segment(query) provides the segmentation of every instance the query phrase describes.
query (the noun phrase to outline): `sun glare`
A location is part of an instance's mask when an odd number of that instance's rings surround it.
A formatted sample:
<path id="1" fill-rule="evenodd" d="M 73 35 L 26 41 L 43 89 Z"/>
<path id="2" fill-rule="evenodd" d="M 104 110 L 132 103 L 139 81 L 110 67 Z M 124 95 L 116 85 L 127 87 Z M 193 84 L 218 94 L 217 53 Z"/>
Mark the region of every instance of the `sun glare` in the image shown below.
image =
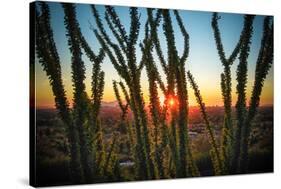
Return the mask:
<path id="1" fill-rule="evenodd" d="M 174 108 L 178 103 L 177 99 L 175 98 L 177 97 L 171 96 L 165 97 L 165 95 L 160 95 L 159 97 L 159 101 L 161 106 L 164 106 L 165 102 L 167 106 L 171 108 Z"/>
<path id="2" fill-rule="evenodd" d="M 170 106 L 174 106 L 175 102 L 176 101 L 172 98 L 169 99 L 169 104 Z"/>
<path id="3" fill-rule="evenodd" d="M 176 97 L 172 96 L 169 96 L 167 99 L 167 104 L 170 108 L 174 108 L 178 105 L 178 101 L 177 101 Z"/>

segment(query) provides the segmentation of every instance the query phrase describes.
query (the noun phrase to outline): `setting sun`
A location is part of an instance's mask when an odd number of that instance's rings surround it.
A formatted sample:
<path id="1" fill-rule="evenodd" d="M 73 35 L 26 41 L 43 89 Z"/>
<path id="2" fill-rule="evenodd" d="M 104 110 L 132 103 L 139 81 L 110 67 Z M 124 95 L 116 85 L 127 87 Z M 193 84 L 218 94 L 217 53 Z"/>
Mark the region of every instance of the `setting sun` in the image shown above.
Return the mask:
<path id="1" fill-rule="evenodd" d="M 175 108 L 176 107 L 178 103 L 177 98 L 173 96 L 169 96 L 167 99 L 167 105 L 171 108 Z"/>
<path id="2" fill-rule="evenodd" d="M 169 104 L 170 106 L 174 106 L 175 102 L 173 98 L 170 98 L 169 100 Z"/>

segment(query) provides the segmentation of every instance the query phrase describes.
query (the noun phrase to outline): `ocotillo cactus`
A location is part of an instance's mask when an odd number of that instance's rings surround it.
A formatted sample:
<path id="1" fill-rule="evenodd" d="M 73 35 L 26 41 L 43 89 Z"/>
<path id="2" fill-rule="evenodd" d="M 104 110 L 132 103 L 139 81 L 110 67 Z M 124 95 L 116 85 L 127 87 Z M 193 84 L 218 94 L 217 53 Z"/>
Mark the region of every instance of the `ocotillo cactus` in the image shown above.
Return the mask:
<path id="1" fill-rule="evenodd" d="M 121 97 L 118 89 L 117 82 L 115 81 L 113 81 L 113 87 L 115 96 L 121 110 L 122 111 L 121 116 L 121 121 L 125 121 L 126 114 L 128 113 L 128 104 L 124 105 L 121 99 Z M 129 99 L 128 95 L 127 98 L 128 99 Z"/>
<path id="2" fill-rule="evenodd" d="M 120 127 L 126 128 L 124 129 L 126 130 L 125 132 L 127 136 L 127 145 L 129 152 L 128 156 L 129 155 L 132 159 L 135 159 L 135 156 L 133 155 L 133 151 L 135 147 L 135 143 L 133 138 L 135 133 L 133 130 L 133 129 L 126 118 L 127 115 L 129 110 L 129 104 L 127 103 L 130 103 L 129 97 L 125 90 L 125 87 L 121 81 L 119 84 L 120 86 L 123 93 L 124 93 L 125 99 L 126 104 L 123 104 L 123 102 L 121 98 L 118 86 L 118 83 L 115 81 L 113 81 L 113 87 L 115 96 L 121 110 L 121 116 Z"/>
<path id="3" fill-rule="evenodd" d="M 244 124 L 246 113 L 246 94 L 247 72 L 247 60 L 249 55 L 252 32 L 252 26 L 254 18 L 254 16 L 249 15 L 245 15 L 244 22 L 244 37 L 241 46 L 239 57 L 239 64 L 237 70 L 237 88 L 236 86 L 238 98 L 236 104 L 237 126 L 234 135 L 232 158 L 230 170 L 231 172 L 235 172 L 238 167 L 238 161 L 240 154 L 241 129 L 242 125 Z"/>
<path id="4" fill-rule="evenodd" d="M 154 126 L 156 129 L 161 122 L 161 145 L 155 145 L 156 160 L 159 174 L 160 178 L 165 174 L 163 169 L 165 168 L 164 163 L 168 163 L 172 159 L 167 156 L 165 161 L 162 156 L 164 156 L 165 149 L 167 144 L 169 144 L 172 157 L 177 174 L 180 168 L 177 141 L 177 134 L 176 130 L 175 119 L 172 118 L 171 125 L 171 130 L 170 134 L 166 123 L 167 113 L 167 97 L 169 96 L 167 92 L 167 88 L 164 84 L 158 72 L 158 69 L 153 61 L 152 52 L 153 44 L 155 48 L 163 70 L 167 78 L 171 76 L 172 74 L 169 75 L 167 67 L 166 60 L 164 59 L 157 32 L 157 28 L 159 25 L 160 19 L 162 15 L 162 10 L 158 8 L 155 20 L 153 17 L 153 9 L 147 9 L 148 21 L 150 28 L 150 33 L 149 38 L 147 35 L 148 31 L 146 31 L 146 37 L 143 43 L 144 44 L 142 50 L 145 63 L 150 84 L 150 103 L 151 115 L 154 121 Z M 166 98 L 162 109 L 154 101 L 158 102 L 158 98 L 157 88 L 157 84 Z M 166 167 L 167 171 L 166 175 L 173 175 L 172 165 L 168 167 Z M 148 28 L 146 24 L 146 30 L 148 30 Z M 155 136 L 159 136 L 159 134 L 155 134 Z M 173 84 L 166 84 L 170 86 Z M 173 82 L 174 86 L 174 81 L 170 80 Z M 172 87 L 169 88 L 172 89 Z"/>
<path id="5" fill-rule="evenodd" d="M 184 177 L 188 175 L 187 170 L 189 169 L 191 175 L 198 175 L 198 171 L 193 162 L 192 154 L 188 142 L 187 119 L 187 94 L 186 87 L 185 64 L 189 51 L 189 37 L 187 32 L 177 11 L 174 11 L 175 16 L 184 40 L 184 51 L 182 56 L 179 56 L 176 47 L 172 23 L 169 11 L 167 10 L 158 10 L 156 16 L 160 13 L 163 18 L 163 28 L 166 39 L 168 49 L 167 53 L 168 57 L 167 61 L 164 59 L 157 32 L 157 28 L 159 24 L 156 17 L 155 22 L 153 19 L 152 9 L 147 9 L 149 23 L 151 30 L 151 38 L 153 42 L 160 62 L 167 79 L 167 87 L 165 87 L 154 65 L 150 63 L 149 73 L 154 73 L 154 81 L 151 85 L 158 83 L 160 88 L 166 97 L 165 102 L 166 106 L 169 97 L 173 98 L 176 96 L 178 103 L 176 109 L 172 108 L 171 115 L 172 113 L 171 124 L 171 132 L 169 141 L 170 145 L 177 177 Z M 177 91 L 177 95 L 175 95 L 175 91 Z M 148 61 L 152 59 L 149 57 Z M 177 125 L 179 129 L 176 128 Z"/>
<path id="6" fill-rule="evenodd" d="M 273 62 L 273 22 L 270 17 L 266 17 L 264 20 L 263 32 L 263 36 L 261 41 L 261 45 L 257 60 L 255 74 L 255 80 L 253 88 L 249 105 L 248 111 L 245 117 L 245 121 L 242 127 L 241 153 L 238 172 L 246 173 L 248 166 L 248 145 L 249 137 L 251 129 L 251 123 L 255 116 L 259 106 L 260 98 L 264 81 Z"/>
<path id="7" fill-rule="evenodd" d="M 114 158 L 115 154 L 116 139 L 116 135 L 114 132 L 113 137 L 113 139 L 111 144 L 110 147 L 109 152 L 107 154 L 107 156 L 106 156 L 104 165 L 103 170 L 104 174 L 102 175 L 108 175 L 108 171 L 109 172 L 114 169 L 111 168 L 111 169 L 108 168 L 112 165 L 110 165 L 112 162 L 113 161 L 111 160 L 116 161 L 115 156 Z M 116 163 L 114 162 L 112 163 L 114 164 Z"/>
<path id="8" fill-rule="evenodd" d="M 49 79 L 52 90 L 55 97 L 55 102 L 56 108 L 59 112 L 60 116 L 64 123 L 67 127 L 67 135 L 70 145 L 70 170 L 71 176 L 74 182 L 78 183 L 84 181 L 84 173 L 82 169 L 80 155 L 80 151 L 79 138 L 78 134 L 77 129 L 73 121 L 69 104 L 67 100 L 61 76 L 61 71 L 60 60 L 57 52 L 55 43 L 53 37 L 53 33 L 52 29 L 50 25 L 50 13 L 48 5 L 44 2 L 40 2 L 41 15 L 36 9 L 36 50 L 39 61 L 43 67 Z"/>
<path id="9" fill-rule="evenodd" d="M 67 127 L 67 134 L 70 145 L 70 170 L 74 183 L 92 182 L 94 177 L 93 172 L 93 168 L 97 167 L 95 163 L 94 153 L 97 142 L 93 137 L 97 134 L 93 131 L 98 129 L 98 115 L 104 84 L 104 74 L 100 69 L 100 64 L 104 57 L 104 51 L 100 50 L 98 57 L 92 51 L 82 35 L 76 18 L 75 7 L 71 4 L 63 4 L 65 15 L 65 23 L 67 31 L 68 42 L 72 56 L 72 77 L 74 89 L 74 101 L 73 112 L 69 107 L 62 82 L 61 75 L 60 61 L 53 38 L 53 33 L 50 24 L 50 14 L 48 4 L 40 2 L 41 14 L 36 10 L 36 49 L 39 60 L 49 78 L 55 98 L 56 106 L 63 121 Z M 92 99 L 89 99 L 85 91 L 85 86 L 84 82 L 85 76 L 85 69 L 84 64 L 81 58 L 81 48 L 84 48 L 85 52 L 89 56 L 90 60 L 94 62 L 93 66 L 92 85 Z M 87 132 L 91 134 L 86 135 Z"/>
<path id="10" fill-rule="evenodd" d="M 93 164 L 90 151 L 89 150 L 89 140 L 85 131 L 86 130 L 87 116 L 89 113 L 89 108 L 88 97 L 85 90 L 85 86 L 84 82 L 85 78 L 85 68 L 84 63 L 82 59 L 82 54 L 80 46 L 80 42 L 78 37 L 78 31 L 79 27 L 76 19 L 76 15 L 74 10 L 74 6 L 71 4 L 63 4 L 64 11 L 65 15 L 65 25 L 67 30 L 68 44 L 70 48 L 72 55 L 72 65 L 71 63 L 72 71 L 72 78 L 74 90 L 73 106 L 74 112 L 74 116 L 75 114 L 74 120 L 78 130 L 80 139 L 80 145 L 81 159 L 85 177 L 85 182 L 91 182 L 93 178 Z"/>
<path id="11" fill-rule="evenodd" d="M 164 26 L 166 33 L 167 45 L 170 46 L 170 51 L 168 46 L 168 54 L 171 54 L 170 60 L 168 61 L 168 65 L 172 66 L 171 70 L 174 70 L 177 90 L 177 95 L 179 103 L 179 108 L 178 106 L 179 112 L 178 122 L 179 130 L 179 139 L 180 147 L 179 145 L 180 165 L 183 167 L 187 166 L 189 170 L 191 175 L 198 176 L 199 173 L 195 164 L 194 164 L 190 146 L 189 146 L 187 125 L 188 127 L 188 104 L 187 99 L 188 101 L 187 91 L 185 69 L 185 63 L 188 56 L 189 50 L 189 36 L 187 32 L 177 11 L 174 9 L 174 13 L 184 39 L 184 51 L 182 56 L 179 56 L 175 46 L 174 36 L 172 38 L 173 32 L 172 28 L 171 30 L 169 24 L 170 21 L 169 14 L 165 15 L 165 12 L 163 11 L 164 22 Z M 186 171 L 188 169 L 182 169 L 180 175 L 185 177 L 188 175 Z M 187 165 L 186 160 L 188 160 L 188 164 Z"/>
<path id="12" fill-rule="evenodd" d="M 163 131 L 164 128 L 160 129 L 160 124 L 162 127 L 166 127 L 166 126 L 163 119 L 158 93 L 157 79 L 160 78 L 159 74 L 154 61 L 152 53 L 153 45 L 153 40 L 152 42 L 151 37 L 149 34 L 149 27 L 148 22 L 146 22 L 145 27 L 145 37 L 143 41 L 140 45 L 143 54 L 142 55 L 142 62 L 144 63 L 149 81 L 149 97 L 150 102 L 149 106 L 153 124 L 154 128 L 154 148 L 155 160 L 158 174 L 160 178 L 165 178 L 165 172 L 163 163 L 164 159 L 163 154 L 164 149 L 167 144 L 167 140 L 164 139 L 167 137 L 167 133 L 160 132 L 161 129 Z M 156 21 L 160 18 L 159 15 L 158 16 L 155 21 Z"/>
<path id="13" fill-rule="evenodd" d="M 100 65 L 105 55 L 103 49 L 100 49 L 97 56 L 91 49 L 84 38 L 80 30 L 75 14 L 75 7 L 70 4 L 63 4 L 65 11 L 67 17 L 65 23 L 71 26 L 72 31 L 73 39 L 78 41 L 75 42 L 78 49 L 78 45 L 85 50 L 86 54 L 93 63 L 92 78 L 92 91 L 91 100 L 87 97 L 88 106 L 80 106 L 84 108 L 88 108 L 86 115 L 87 126 L 86 124 L 83 132 L 91 133 L 86 137 L 87 146 L 85 155 L 88 159 L 85 164 L 85 166 L 88 166 L 89 172 L 89 176 L 88 180 L 90 181 L 94 178 L 101 178 L 104 176 L 102 172 L 100 172 L 101 168 L 103 165 L 104 153 L 101 129 L 100 128 L 100 124 L 98 120 L 98 114 L 100 107 L 101 99 L 103 94 L 104 84 L 104 73 L 105 72 L 101 71 Z M 90 170 L 94 168 L 96 170 Z M 83 71 L 80 69 L 81 73 Z M 94 148 L 98 147 L 98 149 Z"/>
<path id="14" fill-rule="evenodd" d="M 131 158 L 135 159 L 135 157 L 133 154 L 134 148 L 135 150 L 135 133 L 136 135 L 134 128 L 133 128 L 131 123 L 127 122 L 129 121 L 125 119 L 128 113 L 130 104 L 130 99 L 125 86 L 123 82 L 120 81 L 118 84 L 116 81 L 113 81 L 113 86 L 114 92 L 120 108 L 122 112 L 121 115 L 121 124 L 123 124 L 125 125 L 128 141 L 129 155 L 130 153 Z M 119 84 L 120 87 L 125 99 L 126 103 L 125 106 L 123 103 L 121 99 L 118 87 L 118 85 Z"/>
<path id="15" fill-rule="evenodd" d="M 226 58 L 226 57 L 221 39 L 220 32 L 218 24 L 218 21 L 220 18 L 217 13 L 213 13 L 212 26 L 214 32 L 214 36 L 216 43 L 217 48 L 220 59 L 224 68 L 224 72 L 221 75 L 221 87 L 224 104 L 225 114 L 225 118 L 223 128 L 223 133 L 221 143 L 221 158 L 224 162 L 224 173 L 227 173 L 231 164 L 231 160 L 233 145 L 234 134 L 234 130 L 232 120 L 232 109 L 231 111 L 232 104 L 232 100 L 231 93 L 232 89 L 231 78 L 231 72 L 230 67 L 233 63 L 240 51 L 243 39 L 244 39 L 245 30 L 242 30 L 239 40 L 233 51 L 229 57 L 230 58 Z M 244 29 L 246 23 L 244 19 Z"/>
<path id="16" fill-rule="evenodd" d="M 124 89 L 129 96 L 129 104 L 134 116 L 134 122 L 136 130 L 137 145 L 136 147 L 138 170 L 137 179 L 144 179 L 155 178 L 155 171 L 153 159 L 151 153 L 150 139 L 147 122 L 147 116 L 145 111 L 143 95 L 142 95 L 140 83 L 140 73 L 144 64 L 137 65 L 136 60 L 136 49 L 135 47 L 139 32 L 139 16 L 136 8 L 130 8 L 130 18 L 131 16 L 130 32 L 128 36 L 117 15 L 114 8 L 107 6 L 106 7 L 105 17 L 109 28 L 117 40 L 118 44 L 113 43 L 106 32 L 102 23 L 98 12 L 94 6 L 92 6 L 92 11 L 97 23 L 98 30 L 93 30 L 101 45 L 104 49 L 118 73 L 126 83 L 129 90 L 129 92 Z"/>
<path id="17" fill-rule="evenodd" d="M 246 107 L 246 98 L 245 89 L 247 81 L 247 64 L 252 32 L 252 27 L 254 16 L 248 15 L 244 16 L 244 26 L 240 36 L 240 39 L 231 56 L 226 60 L 220 37 L 217 20 L 219 19 L 216 13 L 214 13 L 212 23 L 215 38 L 219 55 L 224 67 L 224 72 L 221 76 L 221 84 L 226 116 L 226 123 L 229 119 L 228 113 L 231 111 L 229 104 L 231 101 L 231 97 L 229 91 L 231 91 L 231 87 L 230 66 L 238 54 L 240 62 L 237 69 L 237 88 L 238 99 L 236 104 L 237 124 L 236 128 L 231 127 L 226 128 L 226 124 L 224 126 L 225 131 L 230 130 L 229 135 L 228 132 L 224 132 L 222 137 L 222 146 L 221 150 L 225 161 L 225 174 L 228 171 L 234 173 L 246 173 L 248 160 L 248 142 L 250 133 L 251 123 L 256 113 L 259 103 L 260 96 L 264 81 L 273 61 L 273 25 L 270 26 L 270 17 L 266 17 L 264 21 L 263 37 L 261 41 L 261 45 L 257 61 L 254 87 L 253 88 L 252 95 L 248 111 Z M 225 141 L 230 140 L 230 150 L 227 146 L 227 151 L 223 148 L 228 145 Z M 229 138 L 228 135 L 233 137 Z"/>
<path id="18" fill-rule="evenodd" d="M 206 125 L 208 135 L 209 139 L 209 143 L 211 144 L 211 149 L 210 153 L 214 170 L 215 175 L 219 175 L 222 174 L 223 168 L 223 163 L 220 156 L 219 149 L 219 148 L 216 141 L 213 129 L 209 121 L 209 120 L 204 103 L 197 84 L 196 83 L 191 73 L 189 72 L 188 71 L 187 75 L 190 83 L 194 91 L 194 94 L 196 98 L 198 104 L 200 108 L 203 119 Z"/>

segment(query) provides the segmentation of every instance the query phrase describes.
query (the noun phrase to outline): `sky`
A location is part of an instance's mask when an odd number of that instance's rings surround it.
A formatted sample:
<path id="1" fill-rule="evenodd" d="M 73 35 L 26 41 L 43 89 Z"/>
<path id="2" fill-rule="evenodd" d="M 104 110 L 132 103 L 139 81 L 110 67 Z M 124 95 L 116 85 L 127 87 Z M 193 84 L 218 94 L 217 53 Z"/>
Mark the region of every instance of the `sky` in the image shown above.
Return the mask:
<path id="1" fill-rule="evenodd" d="M 179 13 L 190 37 L 190 49 L 189 56 L 186 63 L 186 71 L 190 70 L 194 77 L 199 87 L 206 106 L 219 106 L 223 105 L 220 87 L 220 75 L 223 71 L 223 67 L 219 59 L 211 25 L 212 13 L 210 12 L 179 10 Z M 71 77 L 71 55 L 67 43 L 66 32 L 64 24 L 64 14 L 61 4 L 54 2 L 49 3 L 51 14 L 51 24 L 54 34 L 54 38 L 60 58 L 62 70 L 62 77 L 68 99 L 71 104 L 73 96 Z M 219 13 L 221 17 L 219 24 L 222 40 L 227 58 L 233 50 L 239 39 L 243 24 L 243 14 Z M 249 102 L 254 81 L 254 75 L 256 62 L 261 40 L 263 23 L 264 16 L 255 16 L 253 27 L 253 33 L 248 62 L 248 70 L 247 99 Z M 35 61 L 36 71 L 35 80 L 36 78 L 36 108 L 50 108 L 54 107 L 54 97 L 47 77 L 36 57 Z M 95 21 L 90 8 L 89 4 L 76 4 L 77 18 L 83 35 L 95 53 L 98 53 L 100 46 L 89 25 L 96 27 Z M 102 70 L 105 71 L 105 85 L 103 101 L 110 102 L 115 101 L 115 98 L 112 86 L 112 80 L 121 80 L 107 56 L 102 63 Z M 273 66 L 269 72 L 265 81 L 261 97 L 261 105 L 273 105 Z M 126 30 L 129 31 L 130 23 L 129 9 L 126 7 L 114 6 Z M 85 54 L 82 56 L 86 69 L 86 90 L 90 97 L 92 64 Z M 177 25 L 173 13 L 171 12 L 176 43 L 179 53 L 182 54 L 183 50 L 183 38 Z M 139 8 L 140 18 L 140 33 L 138 39 L 138 43 L 143 39 L 144 33 L 144 25 L 147 17 L 145 8 Z M 232 66 L 232 87 L 233 105 L 235 105 L 236 99 L 236 72 L 238 61 L 236 60 Z M 146 102 L 148 102 L 148 83 L 145 69 L 142 70 L 141 81 L 142 89 Z M 160 25 L 158 32 L 161 46 L 165 57 L 167 57 L 165 39 L 162 28 Z M 197 104 L 192 90 L 188 84 L 189 104 L 193 106 Z M 96 5 L 102 19 L 104 16 L 104 6 Z M 156 56 L 155 57 L 156 63 L 159 68 L 163 79 L 165 82 L 165 77 Z M 139 47 L 137 47 L 137 61 L 139 62 L 141 55 Z M 109 33 L 113 40 L 113 35 Z M 105 20 L 103 20 L 106 27 Z"/>

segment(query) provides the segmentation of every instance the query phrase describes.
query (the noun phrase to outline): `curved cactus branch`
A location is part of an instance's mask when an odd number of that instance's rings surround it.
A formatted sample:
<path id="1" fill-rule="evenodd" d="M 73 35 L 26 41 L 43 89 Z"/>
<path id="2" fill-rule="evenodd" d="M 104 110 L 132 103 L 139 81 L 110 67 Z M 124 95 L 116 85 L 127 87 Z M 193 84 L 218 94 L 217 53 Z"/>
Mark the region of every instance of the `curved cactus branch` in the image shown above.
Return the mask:
<path id="1" fill-rule="evenodd" d="M 248 145 L 249 137 L 251 129 L 251 123 L 255 116 L 259 105 L 261 92 L 263 87 L 264 81 L 273 62 L 273 24 L 269 22 L 271 22 L 271 17 L 266 17 L 264 20 L 263 32 L 263 36 L 261 41 L 261 45 L 257 61 L 255 75 L 255 80 L 252 92 L 249 106 L 245 121 L 242 127 L 241 153 L 241 156 L 239 166 L 239 172 L 245 173 L 248 168 Z"/>
<path id="2" fill-rule="evenodd" d="M 209 119 L 206 110 L 205 105 L 201 96 L 199 88 L 194 79 L 194 78 L 190 72 L 189 70 L 187 73 L 187 74 L 189 81 L 194 91 L 194 94 L 196 98 L 196 100 L 200 108 L 203 119 L 205 122 L 209 139 L 209 143 L 210 143 L 212 147 L 211 151 L 212 150 L 211 154 L 213 155 L 213 164 L 215 172 L 215 175 L 221 175 L 222 173 L 223 167 L 222 162 L 220 156 L 219 150 L 215 137 L 213 129 L 209 121 Z"/>
<path id="3" fill-rule="evenodd" d="M 55 104 L 61 118 L 64 123 L 67 127 L 67 135 L 70 145 L 70 171 L 73 181 L 80 183 L 84 181 L 84 174 L 82 170 L 81 163 L 79 139 L 77 128 L 75 127 L 69 106 L 66 96 L 63 83 L 62 82 L 60 60 L 56 48 L 56 46 L 53 37 L 53 32 L 50 23 L 50 14 L 49 7 L 45 2 L 40 2 L 41 16 L 36 9 L 36 49 L 37 55 L 41 64 L 49 79 L 55 99 Z"/>
<path id="4" fill-rule="evenodd" d="M 238 167 L 238 161 L 240 154 L 241 129 L 243 124 L 244 124 L 246 112 L 246 93 L 247 73 L 248 69 L 247 68 L 247 60 L 249 55 L 251 39 L 253 31 L 252 24 L 253 24 L 254 16 L 246 15 L 244 19 L 245 20 L 244 29 L 243 28 L 244 34 L 244 38 L 242 43 L 239 58 L 239 62 L 240 60 L 237 70 L 237 88 L 236 86 L 238 98 L 236 104 L 237 124 L 236 131 L 234 136 L 234 140 L 232 156 L 231 166 L 230 170 L 235 171 Z"/>

